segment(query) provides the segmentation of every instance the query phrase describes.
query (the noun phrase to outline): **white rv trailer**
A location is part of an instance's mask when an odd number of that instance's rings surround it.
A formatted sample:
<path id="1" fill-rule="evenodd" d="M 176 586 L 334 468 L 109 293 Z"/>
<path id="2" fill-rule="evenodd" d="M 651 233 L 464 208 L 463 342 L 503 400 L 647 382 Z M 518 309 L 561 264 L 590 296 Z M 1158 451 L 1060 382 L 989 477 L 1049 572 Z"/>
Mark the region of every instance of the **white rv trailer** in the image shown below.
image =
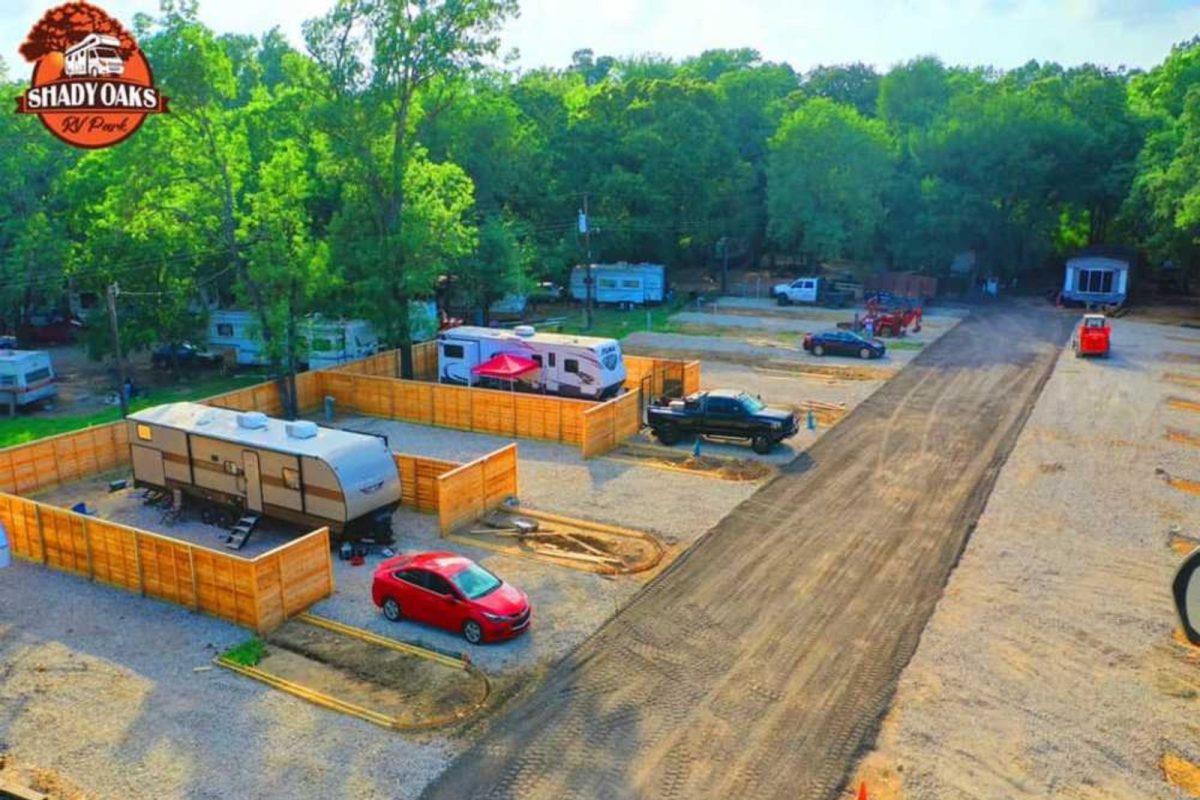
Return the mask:
<path id="1" fill-rule="evenodd" d="M 178 489 L 192 496 L 242 512 L 260 514 L 304 525 L 326 525 L 336 533 L 390 532 L 390 515 L 402 498 L 399 473 L 384 438 L 322 427 L 308 421 L 288 422 L 267 417 L 259 412 L 244 412 L 179 401 L 131 413 L 127 418 L 135 485 L 168 490 Z"/>
<path id="2" fill-rule="evenodd" d="M 628 305 L 655 304 L 662 303 L 666 298 L 666 269 L 664 265 L 645 263 L 633 264 L 621 262 L 612 264 L 592 264 L 591 271 L 594 282 L 593 301 L 599 304 Z M 585 281 L 587 270 L 586 266 L 575 266 L 570 277 L 570 294 L 573 299 L 582 302 L 587 300 L 587 287 Z"/>
<path id="3" fill-rule="evenodd" d="M 539 367 L 515 387 L 558 395 L 591 399 L 604 399 L 618 394 L 626 379 L 626 370 L 618 341 L 612 339 L 555 334 L 539 334 L 531 326 L 520 326 L 512 330 L 462 326 L 443 331 L 438 338 L 438 382 L 462 385 L 490 385 L 487 379 L 481 377 L 472 370 L 498 356 L 507 354 L 528 359 Z"/>
<path id="4" fill-rule="evenodd" d="M 7 405 L 10 413 L 14 412 L 17 407 L 22 407 L 57 395 L 57 388 L 54 381 L 54 374 L 49 354 L 43 351 L 27 351 L 11 349 L 0 349 L 0 405 Z"/>
<path id="5" fill-rule="evenodd" d="M 379 339 L 370 323 L 362 320 L 334 321 L 314 316 L 297 323 L 298 332 L 303 339 L 310 368 L 328 367 L 372 355 L 379 351 Z M 260 333 L 261 328 L 257 314 L 249 311 L 223 309 L 210 312 L 208 327 L 208 346 L 214 350 L 227 349 L 234 351 L 236 364 L 244 366 L 266 366 L 269 361 Z"/>
<path id="6" fill-rule="evenodd" d="M 82 77 L 121 76 L 124 71 L 124 63 L 119 54 L 120 41 L 115 37 L 95 33 L 91 33 L 79 42 L 67 49 L 64 55 L 64 74 L 69 77 Z"/>

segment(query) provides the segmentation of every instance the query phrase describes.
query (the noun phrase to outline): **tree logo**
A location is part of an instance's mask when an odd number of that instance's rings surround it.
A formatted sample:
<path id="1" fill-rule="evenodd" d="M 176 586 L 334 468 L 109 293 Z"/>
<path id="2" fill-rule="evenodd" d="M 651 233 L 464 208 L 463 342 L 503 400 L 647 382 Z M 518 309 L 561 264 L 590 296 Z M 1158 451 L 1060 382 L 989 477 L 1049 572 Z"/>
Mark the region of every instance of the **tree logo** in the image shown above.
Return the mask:
<path id="1" fill-rule="evenodd" d="M 31 87 L 17 98 L 17 113 L 36 114 L 48 130 L 63 141 L 76 147 L 96 149 L 115 145 L 135 133 L 149 114 L 167 112 L 166 99 L 154 85 L 151 68 L 131 35 L 114 19 L 102 10 L 84 1 L 52 7 L 35 25 L 19 49 L 22 56 L 34 65 Z"/>

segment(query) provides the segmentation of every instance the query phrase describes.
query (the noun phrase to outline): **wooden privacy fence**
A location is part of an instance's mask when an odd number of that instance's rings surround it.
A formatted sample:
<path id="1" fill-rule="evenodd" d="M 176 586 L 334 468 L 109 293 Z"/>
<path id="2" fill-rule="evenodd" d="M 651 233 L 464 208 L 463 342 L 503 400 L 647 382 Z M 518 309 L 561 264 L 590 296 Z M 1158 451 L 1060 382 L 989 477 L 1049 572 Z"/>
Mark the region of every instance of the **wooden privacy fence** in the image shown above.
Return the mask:
<path id="1" fill-rule="evenodd" d="M 700 362 L 626 355 L 624 359 L 628 376 L 623 386 L 630 391 L 643 390 L 654 396 L 666 394 L 685 396 L 699 390 L 700 386 Z"/>
<path id="2" fill-rule="evenodd" d="M 130 463 L 126 423 L 120 421 L 60 435 L 0 450 L 0 492 L 24 495 L 88 477 Z"/>
<path id="3" fill-rule="evenodd" d="M 394 349 L 359 360 L 331 368 L 325 371 L 395 378 L 401 375 L 400 350 Z M 425 381 L 437 381 L 437 342 L 432 340 L 412 345 L 413 379 Z"/>
<path id="4" fill-rule="evenodd" d="M 625 440 L 637 434 L 641 427 L 641 391 L 634 390 L 601 404 L 596 405 L 584 414 L 584 437 L 580 447 L 585 458 L 593 457 L 609 451 Z"/>
<path id="5" fill-rule="evenodd" d="M 518 487 L 517 446 L 512 444 L 441 475 L 436 479 L 438 503 L 439 529 L 445 534 L 473 521 L 503 504 L 506 499 L 517 495 Z"/>
<path id="6" fill-rule="evenodd" d="M 437 478 L 443 474 L 455 470 L 462 465 L 458 462 L 445 461 L 397 453 L 392 453 L 400 475 L 402 491 L 402 504 L 422 512 L 437 513 L 439 504 Z"/>
<path id="7" fill-rule="evenodd" d="M 334 372 L 319 372 L 318 379 L 321 394 L 334 397 L 339 408 L 359 413 L 429 425 L 514 437 L 540 439 L 576 445 L 582 442 L 583 413 L 593 406 L 592 402 L 549 396 L 447 385 L 417 381 Z"/>
<path id="8" fill-rule="evenodd" d="M 0 521 L 6 529 L 14 556 L 96 581 L 187 607 L 265 634 L 318 600 L 332 595 L 334 586 L 328 529 L 324 527 L 251 560 L 81 514 L 0 492 Z"/>

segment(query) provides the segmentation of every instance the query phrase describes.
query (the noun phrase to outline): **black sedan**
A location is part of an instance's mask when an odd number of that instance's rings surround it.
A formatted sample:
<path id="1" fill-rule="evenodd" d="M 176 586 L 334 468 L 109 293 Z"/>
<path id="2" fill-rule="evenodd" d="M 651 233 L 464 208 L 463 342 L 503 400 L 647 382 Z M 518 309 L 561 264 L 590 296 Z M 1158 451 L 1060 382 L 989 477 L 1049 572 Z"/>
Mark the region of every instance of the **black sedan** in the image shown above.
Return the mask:
<path id="1" fill-rule="evenodd" d="M 885 343 L 877 339 L 868 339 L 858 334 L 848 331 L 836 330 L 805 335 L 802 348 L 816 356 L 831 355 L 844 355 L 866 359 L 882 357 L 886 351 Z"/>

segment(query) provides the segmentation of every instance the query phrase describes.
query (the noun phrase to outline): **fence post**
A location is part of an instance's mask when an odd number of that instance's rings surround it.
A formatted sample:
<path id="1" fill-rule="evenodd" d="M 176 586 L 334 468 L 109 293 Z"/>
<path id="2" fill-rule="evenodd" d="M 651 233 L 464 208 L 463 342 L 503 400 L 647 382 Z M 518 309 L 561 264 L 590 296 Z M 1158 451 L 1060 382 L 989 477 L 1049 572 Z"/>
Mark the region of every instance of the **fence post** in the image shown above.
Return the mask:
<path id="1" fill-rule="evenodd" d="M 146 593 L 142 559 L 140 551 L 140 541 L 137 531 L 133 529 L 132 533 L 135 555 L 135 559 L 138 581 L 138 588 L 141 596 L 145 597 Z"/>
<path id="2" fill-rule="evenodd" d="M 95 575 L 94 564 L 90 531 L 86 515 L 83 515 L 82 522 L 83 533 L 85 541 L 85 549 L 87 560 L 89 581 L 95 582 Z"/>
<path id="3" fill-rule="evenodd" d="M 199 611 L 198 590 L 198 583 L 195 563 L 194 558 L 194 546 L 188 545 L 189 567 L 191 575 L 192 593 L 193 598 L 192 605 L 194 611 Z"/>
<path id="4" fill-rule="evenodd" d="M 48 552 L 46 546 L 46 542 L 40 504 L 35 504 L 35 513 L 39 537 L 39 544 L 41 552 L 43 565 L 48 565 Z"/>

